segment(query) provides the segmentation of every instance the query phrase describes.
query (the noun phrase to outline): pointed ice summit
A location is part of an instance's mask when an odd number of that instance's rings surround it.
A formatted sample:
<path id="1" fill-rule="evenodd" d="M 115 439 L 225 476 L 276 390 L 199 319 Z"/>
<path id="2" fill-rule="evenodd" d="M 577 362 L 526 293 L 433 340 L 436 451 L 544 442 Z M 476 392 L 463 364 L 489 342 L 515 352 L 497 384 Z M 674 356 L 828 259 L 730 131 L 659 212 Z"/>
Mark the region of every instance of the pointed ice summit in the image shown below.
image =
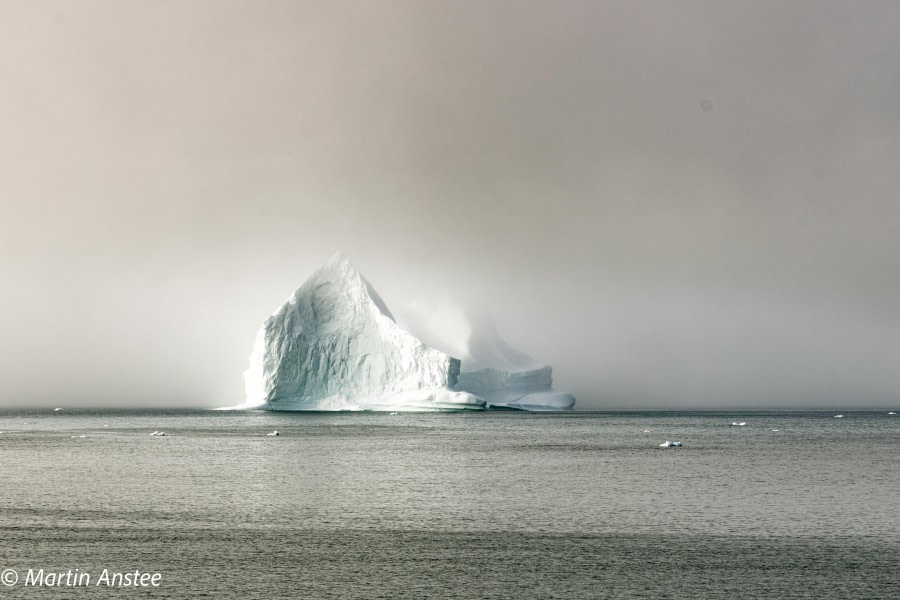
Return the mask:
<path id="1" fill-rule="evenodd" d="M 484 409 L 484 400 L 470 393 L 455 390 L 460 362 L 446 353 L 428 347 L 411 334 L 400 328 L 380 297 L 344 255 L 338 253 L 317 270 L 260 328 L 245 376 L 247 400 L 243 407 L 262 406 L 274 410 L 439 410 Z"/>
<path id="2" fill-rule="evenodd" d="M 552 368 L 512 347 L 501 338 L 492 319 L 486 313 L 466 312 L 449 304 L 437 305 L 419 301 L 402 310 L 398 317 L 401 325 L 428 345 L 459 358 L 461 363 L 456 389 L 469 392 L 485 399 L 487 408 L 503 408 L 535 411 L 546 410 L 555 411 L 572 409 L 576 400 L 571 394 L 553 391 L 552 386 Z"/>

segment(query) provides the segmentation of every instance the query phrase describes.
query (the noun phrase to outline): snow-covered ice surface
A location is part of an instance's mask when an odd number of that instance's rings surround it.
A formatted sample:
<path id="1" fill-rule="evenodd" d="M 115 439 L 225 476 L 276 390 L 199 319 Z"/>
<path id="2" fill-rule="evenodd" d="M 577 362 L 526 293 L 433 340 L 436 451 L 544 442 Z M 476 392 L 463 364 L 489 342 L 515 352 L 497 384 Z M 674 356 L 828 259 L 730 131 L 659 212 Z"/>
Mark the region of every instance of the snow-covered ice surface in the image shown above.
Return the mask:
<path id="1" fill-rule="evenodd" d="M 260 328 L 250 359 L 250 368 L 244 373 L 247 401 L 240 408 L 260 407 L 283 411 L 324 410 L 437 410 L 484 409 L 485 402 L 476 395 L 455 389 L 460 362 L 446 353 L 429 347 L 398 325 L 380 297 L 344 255 L 338 253 L 317 270 Z"/>
<path id="2" fill-rule="evenodd" d="M 575 405 L 575 399 L 571 394 L 553 391 L 552 386 L 552 369 L 506 343 L 499 335 L 493 320 L 483 313 L 467 312 L 448 304 L 436 304 L 420 300 L 404 308 L 398 315 L 398 322 L 429 346 L 443 351 L 462 360 L 456 389 L 474 394 L 485 399 L 489 408 L 503 408 L 527 410 L 569 410 Z"/>

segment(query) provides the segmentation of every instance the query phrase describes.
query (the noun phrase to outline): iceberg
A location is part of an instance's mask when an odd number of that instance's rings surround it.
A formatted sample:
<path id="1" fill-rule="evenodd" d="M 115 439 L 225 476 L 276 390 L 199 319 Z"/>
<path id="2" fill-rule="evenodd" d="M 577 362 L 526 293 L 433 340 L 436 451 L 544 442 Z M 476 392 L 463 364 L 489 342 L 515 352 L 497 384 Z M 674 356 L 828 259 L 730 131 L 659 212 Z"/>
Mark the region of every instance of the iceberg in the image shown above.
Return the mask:
<path id="1" fill-rule="evenodd" d="M 484 409 L 485 401 L 476 395 L 456 387 L 461 362 L 447 353 L 430 347 L 399 326 L 381 298 L 344 255 L 338 253 L 316 271 L 266 320 L 258 331 L 248 370 L 244 373 L 247 401 L 238 408 L 260 407 L 280 411 L 330 411 L 343 410 L 406 411 Z"/>
<path id="2" fill-rule="evenodd" d="M 448 303 L 436 304 L 420 300 L 404 308 L 398 315 L 398 320 L 402 326 L 431 347 L 436 348 L 461 360 L 460 372 L 454 389 L 474 394 L 486 400 L 486 408 L 537 411 L 556 411 L 572 409 L 576 400 L 571 394 L 554 391 L 552 387 L 552 367 L 544 364 L 511 346 L 499 336 L 494 322 L 486 313 L 462 310 Z"/>

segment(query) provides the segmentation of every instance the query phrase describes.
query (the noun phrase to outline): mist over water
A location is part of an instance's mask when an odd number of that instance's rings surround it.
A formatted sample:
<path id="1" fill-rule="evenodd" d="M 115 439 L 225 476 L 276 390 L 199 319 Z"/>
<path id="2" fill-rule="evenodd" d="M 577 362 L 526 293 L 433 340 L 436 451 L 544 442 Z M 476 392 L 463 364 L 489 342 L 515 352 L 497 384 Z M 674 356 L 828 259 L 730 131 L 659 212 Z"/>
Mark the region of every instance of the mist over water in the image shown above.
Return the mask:
<path id="1" fill-rule="evenodd" d="M 493 315 L 509 344 L 554 367 L 555 388 L 575 394 L 579 408 L 758 407 L 896 407 L 900 353 L 900 277 L 898 273 L 900 94 L 894 59 L 900 51 L 900 6 L 882 4 L 757 2 L 741 6 L 712 2 L 439 3 L 197 2 L 176 6 L 105 1 L 89 3 L 5 1 L 0 8 L 0 167 L 0 406 L 225 406 L 243 401 L 243 373 L 258 325 L 335 250 L 345 251 L 391 307 L 443 294 Z"/>

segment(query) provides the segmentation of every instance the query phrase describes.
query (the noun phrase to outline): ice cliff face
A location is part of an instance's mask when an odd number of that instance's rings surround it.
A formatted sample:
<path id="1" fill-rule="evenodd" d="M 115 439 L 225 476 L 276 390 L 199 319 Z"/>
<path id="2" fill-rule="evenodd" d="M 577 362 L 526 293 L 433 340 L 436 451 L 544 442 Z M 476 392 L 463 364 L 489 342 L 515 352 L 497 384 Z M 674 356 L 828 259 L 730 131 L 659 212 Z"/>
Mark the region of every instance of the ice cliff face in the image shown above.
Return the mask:
<path id="1" fill-rule="evenodd" d="M 485 399 L 489 408 L 506 408 L 528 410 L 569 410 L 575 405 L 575 398 L 570 394 L 552 391 L 552 368 L 517 350 L 501 339 L 492 320 L 486 314 L 468 313 L 448 305 L 439 305 L 420 301 L 403 309 L 399 316 L 400 324 L 428 345 L 461 359 L 461 365 L 455 389 L 467 391 Z"/>
<path id="2" fill-rule="evenodd" d="M 452 389 L 457 382 L 460 362 L 446 353 L 428 347 L 398 325 L 380 297 L 344 255 L 337 254 L 313 274 L 260 328 L 245 376 L 247 406 L 263 406 L 273 410 L 414 410 L 483 409 L 484 401 L 473 394 Z"/>

